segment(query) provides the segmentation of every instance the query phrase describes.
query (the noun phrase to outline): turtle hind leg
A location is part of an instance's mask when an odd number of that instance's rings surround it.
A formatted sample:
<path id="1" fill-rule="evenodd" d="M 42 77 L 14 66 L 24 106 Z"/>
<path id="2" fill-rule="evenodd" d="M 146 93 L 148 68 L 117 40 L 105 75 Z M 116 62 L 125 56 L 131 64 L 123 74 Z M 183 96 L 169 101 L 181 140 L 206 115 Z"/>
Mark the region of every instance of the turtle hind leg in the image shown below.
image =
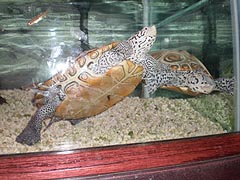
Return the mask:
<path id="1" fill-rule="evenodd" d="M 32 145 L 40 141 L 40 135 L 42 127 L 42 122 L 46 119 L 51 117 L 54 115 L 55 109 L 56 107 L 51 104 L 47 104 L 39 108 L 36 112 L 32 117 L 25 128 L 23 130 L 17 137 L 16 140 L 16 142 L 23 144 Z"/>
<path id="2" fill-rule="evenodd" d="M 226 92 L 232 95 L 234 94 L 234 78 L 219 78 L 214 80 L 216 85 L 215 88 L 215 90 L 222 92 Z"/>

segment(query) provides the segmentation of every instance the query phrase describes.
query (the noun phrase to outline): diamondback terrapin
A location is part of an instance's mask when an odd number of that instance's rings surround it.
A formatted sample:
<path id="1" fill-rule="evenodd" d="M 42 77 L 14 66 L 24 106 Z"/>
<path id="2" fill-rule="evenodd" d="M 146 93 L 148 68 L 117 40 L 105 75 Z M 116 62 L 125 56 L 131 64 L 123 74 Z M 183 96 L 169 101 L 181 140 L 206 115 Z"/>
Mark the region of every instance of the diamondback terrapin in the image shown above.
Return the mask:
<path id="1" fill-rule="evenodd" d="M 191 54 L 186 51 L 182 50 L 161 50 L 156 52 L 152 52 L 151 55 L 154 58 L 160 63 L 160 67 L 158 70 L 162 71 L 158 73 L 158 75 L 165 71 L 165 76 L 169 76 L 165 79 L 171 80 L 162 85 L 161 88 L 171 90 L 190 95 L 195 96 L 201 94 L 208 94 L 214 91 L 221 91 L 226 92 L 232 94 L 234 86 L 234 78 L 220 78 L 213 80 L 213 78 L 205 66 L 201 62 L 201 61 Z"/>
<path id="2" fill-rule="evenodd" d="M 39 85 L 34 97 L 33 101 L 38 108 L 37 110 L 21 133 L 17 136 L 16 141 L 23 144 L 32 145 L 38 142 L 40 138 L 42 126 L 42 122 L 48 118 L 52 118 L 47 128 L 54 122 L 61 120 L 67 120 L 74 124 L 80 120 L 101 113 L 118 102 L 131 93 L 142 79 L 146 82 L 146 89 L 149 93 L 153 93 L 158 87 L 185 87 L 195 93 L 209 93 L 216 87 L 215 83 L 208 71 L 201 63 L 197 61 L 192 63 L 185 61 L 186 64 L 192 64 L 185 67 L 184 63 L 175 62 L 171 65 L 171 60 L 173 57 L 163 61 L 157 55 L 155 60 L 151 55 L 147 54 L 154 42 L 156 37 L 156 28 L 153 26 L 144 28 L 127 40 L 119 43 L 115 43 L 96 49 L 91 50 L 80 55 L 72 65 L 64 72 L 58 73 L 48 80 Z M 165 57 L 163 54 L 161 57 Z"/>
<path id="3" fill-rule="evenodd" d="M 21 133 L 17 136 L 16 141 L 23 144 L 32 145 L 38 142 L 40 138 L 43 121 L 48 118 L 52 118 L 50 124 L 61 119 L 68 120 L 73 124 L 79 120 L 98 114 L 120 101 L 131 93 L 142 79 L 142 75 L 150 74 L 142 68 L 144 68 L 142 61 L 148 61 L 146 55 L 155 41 L 156 35 L 156 30 L 155 25 L 151 27 L 146 27 L 127 40 L 120 43 L 115 43 L 96 49 L 87 52 L 76 59 L 75 63 L 70 66 L 65 72 L 58 73 L 45 82 L 39 85 L 34 97 L 33 101 L 38 108 L 37 110 Z M 147 69 L 151 69 L 149 65 Z"/>

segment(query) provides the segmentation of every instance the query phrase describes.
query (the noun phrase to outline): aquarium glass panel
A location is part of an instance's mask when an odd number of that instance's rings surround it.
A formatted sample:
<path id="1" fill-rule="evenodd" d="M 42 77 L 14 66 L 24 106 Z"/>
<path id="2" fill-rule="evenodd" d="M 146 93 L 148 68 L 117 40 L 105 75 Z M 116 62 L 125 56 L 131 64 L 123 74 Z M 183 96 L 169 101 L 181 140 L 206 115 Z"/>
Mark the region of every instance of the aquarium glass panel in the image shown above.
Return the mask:
<path id="1" fill-rule="evenodd" d="M 221 0 L 141 0 L 122 1 L 112 0 L 91 1 L 63 0 L 59 1 L 7 0 L 0 0 L 0 154 L 9 154 L 48 151 L 60 151 L 91 147 L 150 142 L 226 133 L 237 131 L 239 127 L 238 115 L 239 77 L 235 78 L 239 68 L 238 14 L 237 1 Z"/>

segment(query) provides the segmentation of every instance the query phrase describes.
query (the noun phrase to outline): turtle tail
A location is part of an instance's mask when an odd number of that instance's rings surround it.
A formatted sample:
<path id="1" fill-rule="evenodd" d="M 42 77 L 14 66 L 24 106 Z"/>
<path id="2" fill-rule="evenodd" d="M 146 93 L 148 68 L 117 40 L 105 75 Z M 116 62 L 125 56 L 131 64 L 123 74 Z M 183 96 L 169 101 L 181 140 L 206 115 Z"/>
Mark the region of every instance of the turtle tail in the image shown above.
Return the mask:
<path id="1" fill-rule="evenodd" d="M 232 95 L 234 94 L 234 78 L 219 78 L 214 80 L 216 85 L 215 88 L 216 91 L 225 92 L 226 92 Z"/>

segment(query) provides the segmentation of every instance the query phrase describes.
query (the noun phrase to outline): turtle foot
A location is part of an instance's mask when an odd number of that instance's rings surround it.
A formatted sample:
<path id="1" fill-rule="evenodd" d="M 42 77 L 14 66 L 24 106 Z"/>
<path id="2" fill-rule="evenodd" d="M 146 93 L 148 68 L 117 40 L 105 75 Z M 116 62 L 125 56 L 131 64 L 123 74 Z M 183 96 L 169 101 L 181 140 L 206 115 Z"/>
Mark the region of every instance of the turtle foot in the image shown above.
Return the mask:
<path id="1" fill-rule="evenodd" d="M 33 145 L 38 142 L 39 142 L 41 138 L 40 137 L 40 131 L 37 130 L 33 128 L 26 127 L 17 137 L 16 140 L 16 142 L 23 144 L 29 145 L 29 146 Z"/>

